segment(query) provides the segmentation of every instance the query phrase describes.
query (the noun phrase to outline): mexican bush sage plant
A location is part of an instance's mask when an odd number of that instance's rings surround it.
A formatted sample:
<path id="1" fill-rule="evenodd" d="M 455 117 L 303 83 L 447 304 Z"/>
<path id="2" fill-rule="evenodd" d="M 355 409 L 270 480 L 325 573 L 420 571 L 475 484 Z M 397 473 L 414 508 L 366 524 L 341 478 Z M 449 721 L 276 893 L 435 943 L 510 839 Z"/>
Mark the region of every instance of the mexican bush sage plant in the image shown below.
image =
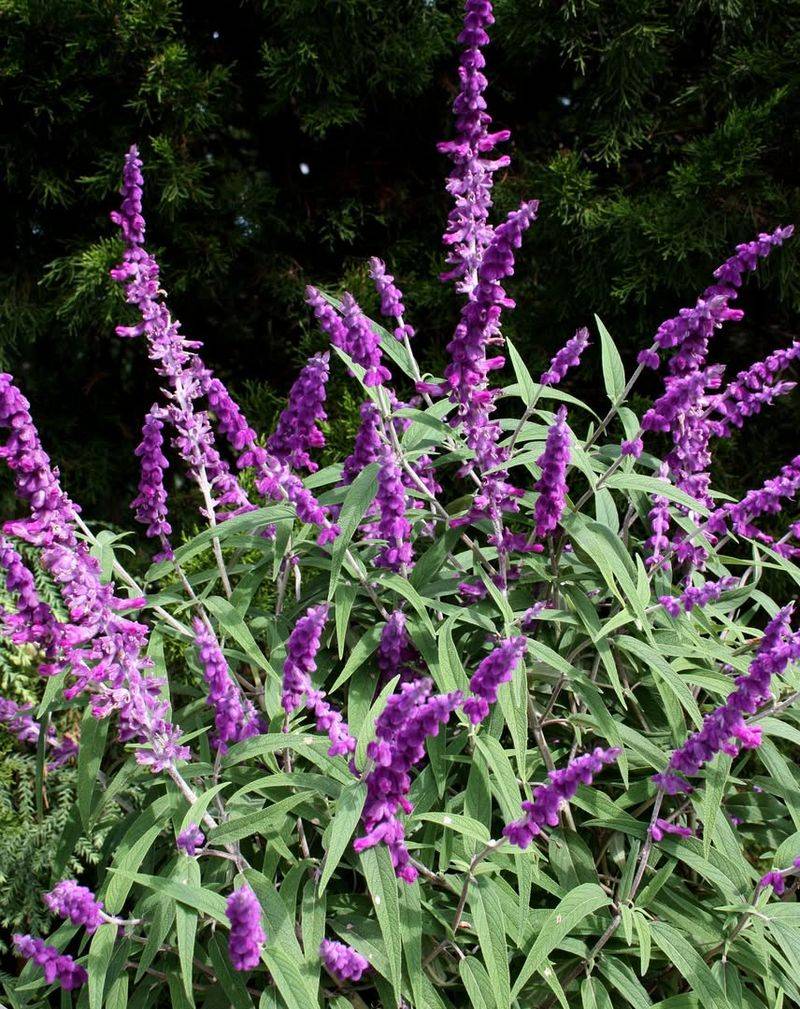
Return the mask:
<path id="1" fill-rule="evenodd" d="M 136 446 L 142 474 L 132 507 L 153 557 L 129 572 L 120 537 L 85 521 L 50 459 L 17 379 L 0 375 L 0 451 L 20 506 L 4 523 L 0 560 L 10 605 L 0 615 L 5 637 L 36 655 L 43 685 L 38 707 L 0 698 L 0 724 L 14 746 L 36 748 L 42 795 L 65 762 L 77 760 L 78 796 L 41 899 L 52 916 L 52 935 L 14 934 L 20 978 L 0 974 L 10 1005 L 118 1006 L 449 1009 L 771 1007 L 800 1005 L 800 923 L 795 897 L 800 864 L 800 778 L 791 756 L 800 739 L 800 633 L 791 598 L 773 598 L 797 585 L 799 458 L 776 463 L 776 475 L 735 502 L 716 491 L 709 475 L 714 445 L 791 391 L 797 341 L 726 380 L 725 328 L 745 315 L 747 278 L 793 234 L 783 225 L 737 247 L 693 305 L 658 325 L 630 375 L 601 321 L 566 338 L 537 382 L 502 330 L 513 303 L 515 260 L 527 231 L 547 209 L 531 199 L 498 220 L 492 209 L 492 178 L 510 162 L 487 110 L 486 53 L 494 17 L 489 0 L 466 0 L 452 137 L 439 146 L 450 161 L 446 272 L 460 311 L 442 374 L 423 373 L 402 288 L 381 258 L 368 263 L 385 328 L 347 293 L 305 292 L 321 345 L 301 371 L 273 433 L 262 437 L 171 313 L 161 271 L 146 241 L 143 161 L 133 146 L 122 164 L 121 262 L 111 273 L 130 307 L 116 334 L 154 365 L 153 399 Z M 360 427 L 348 457 L 323 467 L 330 373 L 336 368 L 361 396 Z M 601 355 L 608 405 L 603 416 L 564 390 L 572 370 L 594 352 Z M 169 499 L 176 474 L 195 491 L 201 532 L 181 535 Z M 109 807 L 116 825 L 92 860 L 69 859 Z M 661 372 L 659 393 L 640 418 L 628 402 L 644 368 Z M 44 578 L 61 598 L 53 608 L 39 590 Z M 93 864 L 82 880 L 70 878 L 66 865 Z"/>

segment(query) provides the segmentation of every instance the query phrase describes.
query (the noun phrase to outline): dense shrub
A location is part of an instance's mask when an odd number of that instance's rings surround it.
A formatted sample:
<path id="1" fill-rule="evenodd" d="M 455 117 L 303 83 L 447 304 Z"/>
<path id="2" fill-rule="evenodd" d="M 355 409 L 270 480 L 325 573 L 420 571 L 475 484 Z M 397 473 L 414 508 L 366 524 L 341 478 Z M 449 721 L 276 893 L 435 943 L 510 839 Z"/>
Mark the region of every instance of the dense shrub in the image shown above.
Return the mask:
<path id="1" fill-rule="evenodd" d="M 301 298 L 304 282 L 342 283 L 374 310 L 365 260 L 382 249 L 414 306 L 422 359 L 437 370 L 455 320 L 454 301 L 435 279 L 446 194 L 429 180 L 442 169 L 433 141 L 446 133 L 454 77 L 458 0 L 242 0 L 226 5 L 170 0 L 36 0 L 5 0 L 0 7 L 3 102 L 0 106 L 1 211 L 9 223 L 0 265 L 0 366 L 21 376 L 47 443 L 88 514 L 122 525 L 136 476 L 128 446 L 153 392 L 143 363 L 108 338 L 121 306 L 106 272 L 119 255 L 102 218 L 118 184 L 120 152 L 137 140 L 149 173 L 148 221 L 169 280 L 172 309 L 206 347 L 258 429 L 269 430 L 301 360 L 323 346 L 308 323 Z M 497 179 L 498 204 L 504 212 L 530 192 L 542 199 L 541 219 L 526 245 L 515 289 L 522 310 L 506 327 L 535 372 L 542 371 L 570 328 L 586 324 L 595 310 L 630 356 L 687 292 L 704 287 L 708 264 L 774 221 L 797 219 L 800 208 L 799 0 L 711 0 L 653 4 L 647 0 L 597 0 L 565 4 L 504 0 L 499 9 L 503 28 L 492 44 L 493 104 L 516 140 L 515 163 Z M 761 271 L 748 295 L 748 321 L 725 339 L 723 358 L 734 371 L 768 352 L 794 327 L 798 308 L 797 252 L 791 248 Z M 731 441 L 715 458 L 715 480 L 725 491 L 742 492 L 754 464 L 760 479 L 770 475 L 773 456 L 797 427 L 799 407 L 794 401 Z M 595 360 L 569 378 L 569 390 L 601 410 Z M 336 377 L 337 394 L 328 401 L 334 433 L 352 423 L 353 404 Z"/>
<path id="2" fill-rule="evenodd" d="M 5 524 L 0 556 L 10 601 L 2 620 L 11 644 L 34 651 L 46 684 L 38 707 L 4 701 L 0 716 L 21 746 L 37 745 L 36 788 L 62 796 L 75 776 L 77 801 L 59 820 L 60 837 L 44 903 L 57 925 L 48 940 L 20 929 L 13 942 L 25 965 L 18 980 L 2 978 L 11 1005 L 160 1005 L 494 1007 L 566 1006 L 769 1007 L 798 1002 L 796 876 L 800 871 L 799 780 L 786 751 L 798 742 L 800 631 L 792 630 L 793 604 L 781 605 L 762 588 L 767 570 L 799 583 L 797 524 L 774 531 L 800 487 L 800 456 L 737 501 L 715 492 L 709 477 L 712 447 L 793 387 L 784 377 L 800 346 L 783 347 L 727 383 L 707 355 L 718 328 L 743 319 L 735 302 L 746 279 L 793 234 L 785 225 L 737 247 L 693 305 L 663 323 L 629 374 L 604 324 L 576 331 L 537 380 L 501 326 L 515 305 L 506 289 L 523 235 L 537 220 L 535 200 L 491 222 L 493 174 L 509 163 L 486 110 L 483 52 L 493 18 L 489 0 L 466 0 L 454 138 L 439 145 L 450 160 L 449 273 L 462 307 L 441 375 L 421 374 L 404 297 L 380 259 L 368 264 L 387 329 L 367 317 L 349 293 L 338 299 L 309 287 L 306 298 L 331 346 L 304 366 L 272 435 L 264 442 L 169 312 L 158 265 L 145 242 L 142 163 L 134 146 L 125 159 L 119 225 L 125 254 L 111 274 L 135 311 L 116 333 L 132 350 L 144 344 L 163 388 L 143 424 L 136 514 L 158 551 L 144 577 L 129 574 L 124 539 L 86 524 L 40 442 L 26 399 L 10 374 L 0 376 L 1 452 L 25 510 Z M 335 367 L 359 390 L 361 426 L 345 461 L 319 467 L 328 384 Z M 181 542 L 170 526 L 168 476 L 171 466 L 196 490 L 205 530 Z M 560 387 L 565 375 L 598 349 L 607 405 L 604 417 Z M 662 374 L 660 394 L 640 418 L 628 403 L 646 369 Z M 491 385 L 505 342 L 514 376 Z M 88 837 L 100 841 L 97 858 L 81 858 Z"/>

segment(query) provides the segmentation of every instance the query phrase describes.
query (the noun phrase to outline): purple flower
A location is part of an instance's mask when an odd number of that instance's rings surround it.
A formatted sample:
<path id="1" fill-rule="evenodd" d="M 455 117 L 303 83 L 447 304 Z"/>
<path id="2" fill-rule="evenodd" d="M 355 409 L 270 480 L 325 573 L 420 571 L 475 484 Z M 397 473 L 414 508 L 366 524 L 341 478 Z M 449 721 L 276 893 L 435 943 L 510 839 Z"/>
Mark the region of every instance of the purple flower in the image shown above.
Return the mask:
<path id="1" fill-rule="evenodd" d="M 494 22 L 490 1 L 486 0 L 467 0 L 465 7 L 464 27 L 458 39 L 465 47 L 460 60 L 459 74 L 461 88 L 453 106 L 456 128 L 456 139 L 438 144 L 438 149 L 452 159 L 453 168 L 446 187 L 456 202 L 449 216 L 443 242 L 451 248 L 447 261 L 453 265 L 451 272 L 441 275 L 444 280 L 455 279 L 459 290 L 469 293 L 477 283 L 477 270 L 484 251 L 491 240 L 492 230 L 488 223 L 493 173 L 511 163 L 508 156 L 493 158 L 486 157 L 497 144 L 510 136 L 508 131 L 488 132 L 491 122 L 483 95 L 488 81 L 482 71 L 486 63 L 480 48 L 490 41 L 485 29 Z"/>
<path id="2" fill-rule="evenodd" d="M 323 939 L 320 948 L 320 956 L 328 972 L 337 980 L 342 982 L 349 981 L 357 982 L 370 967 L 369 962 L 355 950 L 341 942 Z"/>
<path id="3" fill-rule="evenodd" d="M 643 441 L 640 436 L 632 439 L 622 442 L 620 448 L 621 454 L 624 456 L 630 456 L 637 459 L 641 456 L 644 446 Z"/>
<path id="4" fill-rule="evenodd" d="M 215 634 L 210 625 L 198 617 L 194 619 L 195 644 L 208 688 L 206 702 L 214 708 L 215 732 L 214 742 L 221 752 L 226 752 L 229 744 L 252 737 L 261 731 L 260 721 L 250 701 L 242 698 L 240 690 L 233 679 Z"/>
<path id="5" fill-rule="evenodd" d="M 537 461 L 541 469 L 541 475 L 534 488 L 539 494 L 535 507 L 536 537 L 543 538 L 554 531 L 561 519 L 566 503 L 567 488 L 566 475 L 570 460 L 570 434 L 566 423 L 567 409 L 563 406 L 558 410 L 555 423 L 549 428 L 544 451 Z"/>
<path id="6" fill-rule="evenodd" d="M 420 663 L 420 657 L 408 634 L 405 614 L 400 610 L 395 610 L 390 614 L 382 630 L 376 654 L 376 662 L 381 675 L 380 683 L 386 683 L 397 675 L 401 682 L 406 682 L 413 676 L 415 664 Z"/>
<path id="7" fill-rule="evenodd" d="M 110 216 L 122 228 L 125 245 L 123 263 L 110 272 L 113 279 L 125 284 L 127 302 L 137 306 L 142 320 L 133 327 L 117 327 L 117 334 L 124 337 L 146 335 L 149 357 L 155 362 L 157 373 L 164 377 L 168 404 L 163 410 L 176 432 L 173 444 L 187 464 L 190 475 L 206 498 L 206 512 L 229 508 L 220 517 L 251 509 L 251 502 L 217 449 L 208 411 L 198 407 L 205 395 L 221 430 L 237 454 L 239 469 L 254 468 L 257 488 L 260 494 L 278 501 L 290 501 L 301 521 L 321 527 L 318 542 L 322 545 L 337 537 L 338 531 L 319 504 L 289 467 L 256 443 L 256 436 L 223 384 L 207 369 L 195 351 L 202 344 L 183 338 L 178 322 L 172 320 L 160 288 L 158 263 L 144 248 L 144 223 L 141 213 L 142 184 L 141 163 L 135 145 L 126 156 L 123 178 L 121 210 Z"/>
<path id="8" fill-rule="evenodd" d="M 380 458 L 382 446 L 380 435 L 380 412 L 377 406 L 370 401 L 366 401 L 360 405 L 361 423 L 355 438 L 352 452 L 345 461 L 342 476 L 342 482 L 346 484 L 352 483 L 356 476 L 367 466 Z"/>
<path id="9" fill-rule="evenodd" d="M 473 725 L 479 723 L 489 714 L 489 705 L 497 701 L 497 690 L 501 684 L 510 681 L 526 651 L 527 641 L 524 635 L 505 639 L 487 656 L 481 661 L 470 680 L 470 688 L 474 695 L 464 702 L 463 709 Z"/>
<path id="10" fill-rule="evenodd" d="M 582 354 L 590 342 L 589 332 L 587 328 L 583 327 L 576 332 L 557 353 L 551 361 L 550 368 L 542 374 L 539 381 L 541 385 L 554 386 L 561 382 L 569 369 L 578 365 Z"/>
<path id="11" fill-rule="evenodd" d="M 162 430 L 164 426 L 160 409 L 155 403 L 146 416 L 142 431 L 142 440 L 135 450 L 136 456 L 140 458 L 141 472 L 138 488 L 139 494 L 131 504 L 137 519 L 147 526 L 146 536 L 166 540 L 173 529 L 168 521 L 167 494 L 164 485 L 164 472 L 168 465 L 167 459 L 163 452 L 163 441 Z"/>
<path id="12" fill-rule="evenodd" d="M 658 599 L 670 616 L 676 617 L 680 614 L 682 607 L 687 613 L 696 607 L 704 608 L 708 603 L 718 601 L 723 592 L 729 591 L 735 588 L 740 584 L 739 579 L 734 576 L 727 576 L 717 581 L 709 581 L 700 586 L 688 586 L 679 597 L 663 596 Z"/>
<path id="13" fill-rule="evenodd" d="M 347 341 L 346 328 L 338 312 L 315 287 L 309 286 L 306 289 L 306 302 L 312 308 L 321 328 L 330 339 L 333 345 L 344 349 Z"/>
<path id="14" fill-rule="evenodd" d="M 793 226 L 784 228 L 777 228 L 772 234 L 760 234 L 757 240 L 737 246 L 736 253 L 714 272 L 717 282 L 706 289 L 692 308 L 682 308 L 677 316 L 662 323 L 655 336 L 655 346 L 662 349 L 678 348 L 670 362 L 670 372 L 674 375 L 688 374 L 701 368 L 706 358 L 709 341 L 715 330 L 726 321 L 740 321 L 744 313 L 729 306 L 729 302 L 735 298 L 745 272 L 755 270 L 759 261 L 793 234 Z M 640 353 L 639 362 L 650 367 L 657 367 L 658 361 L 654 348 Z"/>
<path id="15" fill-rule="evenodd" d="M 199 849 L 203 847 L 205 843 L 205 836 L 196 824 L 190 824 L 187 828 L 178 834 L 176 841 L 177 847 L 189 856 L 194 857 Z"/>
<path id="16" fill-rule="evenodd" d="M 368 387 L 378 386 L 391 379 L 391 373 L 381 362 L 380 337 L 351 295 L 347 293 L 342 297 L 342 316 L 345 330 L 344 343 L 341 347 L 354 361 L 365 369 L 364 384 Z"/>
<path id="17" fill-rule="evenodd" d="M 733 504 L 727 503 L 714 511 L 709 517 L 707 527 L 712 534 L 723 534 L 729 522 L 736 534 L 753 538 L 765 543 L 771 543 L 773 538 L 761 531 L 752 523 L 763 516 L 778 514 L 782 509 L 782 500 L 793 500 L 800 489 L 800 454 L 783 467 L 778 476 L 767 480 L 761 488 L 749 491 L 741 501 Z"/>
<path id="18" fill-rule="evenodd" d="M 288 640 L 283 671 L 282 705 L 287 714 L 297 709 L 302 703 L 315 714 L 317 729 L 327 734 L 331 742 L 328 753 L 332 756 L 354 753 L 356 743 L 341 715 L 325 699 L 325 693 L 313 687 L 311 675 L 316 669 L 316 655 L 320 646 L 322 633 L 328 616 L 328 604 L 321 604 L 310 608 L 297 622 Z"/>
<path id="19" fill-rule="evenodd" d="M 758 414 L 764 405 L 772 405 L 775 399 L 792 391 L 796 383 L 788 381 L 778 381 L 778 376 L 800 356 L 800 341 L 794 341 L 789 348 L 776 350 L 765 359 L 738 373 L 737 377 L 713 401 L 713 411 L 722 417 L 721 434 L 729 435 L 733 428 L 742 428 L 745 419 Z"/>
<path id="20" fill-rule="evenodd" d="M 179 730 L 164 719 L 169 705 L 160 695 L 160 681 L 146 674 L 152 663 L 146 656 L 148 628 L 122 616 L 120 612 L 141 605 L 143 601 L 126 600 L 115 595 L 113 586 L 101 581 L 99 563 L 76 536 L 77 507 L 62 490 L 30 416 L 28 402 L 14 385 L 10 375 L 0 375 L 0 427 L 10 431 L 6 443 L 0 446 L 0 455 L 14 475 L 17 494 L 30 505 L 29 517 L 5 523 L 5 531 L 41 548 L 41 561 L 61 591 L 68 613 L 68 624 L 55 626 L 41 609 L 34 607 L 26 576 L 7 551 L 4 562 L 9 572 L 14 571 L 23 597 L 23 609 L 19 612 L 31 641 L 41 642 L 52 660 L 42 671 L 51 674 L 68 671 L 73 680 L 63 693 L 69 701 L 83 691 L 92 692 L 92 712 L 98 719 L 117 709 L 120 717 L 120 739 L 147 745 L 136 752 L 137 761 L 159 771 L 174 765 L 175 761 L 189 758 L 189 749 L 178 744 Z"/>
<path id="21" fill-rule="evenodd" d="M 651 534 L 645 545 L 650 551 L 647 561 L 648 566 L 657 566 L 665 564 L 663 558 L 670 548 L 671 544 L 667 534 L 670 528 L 670 503 L 668 498 L 657 494 L 653 499 L 653 507 L 648 514 L 648 519 L 650 523 Z M 665 480 L 668 475 L 668 466 L 662 462 L 659 471 L 659 477 Z"/>
<path id="22" fill-rule="evenodd" d="M 57 983 L 65 990 L 73 990 L 85 984 L 88 979 L 87 971 L 66 954 L 60 954 L 55 947 L 47 946 L 40 938 L 34 938 L 29 935 L 15 934 L 12 941 L 22 957 L 31 960 L 43 969 L 45 979 L 48 984 Z"/>
<path id="23" fill-rule="evenodd" d="M 261 924 L 261 909 L 258 899 L 250 887 L 246 885 L 230 895 L 226 905 L 226 914 L 230 923 L 230 929 L 228 945 L 230 959 L 234 968 L 240 972 L 255 969 L 260 961 L 260 951 L 267 938 Z"/>
<path id="24" fill-rule="evenodd" d="M 545 825 L 553 827 L 558 825 L 560 811 L 575 794 L 580 784 L 590 785 L 593 779 L 602 769 L 604 765 L 614 762 L 621 751 L 616 748 L 605 749 L 598 747 L 591 752 L 576 758 L 563 769 L 549 771 L 549 783 L 534 788 L 534 798 L 523 802 L 524 817 L 507 825 L 502 832 L 510 842 L 524 850 L 529 846 L 534 837 L 538 836 Z"/>
<path id="25" fill-rule="evenodd" d="M 757 748 L 761 741 L 761 726 L 747 724 L 744 716 L 753 714 L 770 697 L 771 678 L 782 673 L 788 663 L 800 657 L 800 635 L 790 630 L 789 622 L 793 608 L 789 605 L 783 608 L 768 625 L 746 675 L 738 677 L 735 682 L 736 687 L 723 704 L 704 717 L 701 729 L 691 734 L 683 744 L 672 753 L 666 771 L 654 776 L 653 780 L 669 795 L 692 790 L 683 777 L 693 775 L 720 751 L 735 756 L 742 747 L 750 749 Z"/>
<path id="26" fill-rule="evenodd" d="M 310 458 L 309 450 L 323 447 L 325 443 L 324 435 L 317 425 L 327 419 L 324 407 L 326 396 L 326 385 L 329 375 L 329 353 L 314 355 L 302 370 L 289 393 L 288 406 L 281 412 L 275 432 L 268 441 L 268 448 L 275 456 L 295 469 L 306 468 L 312 473 L 317 471 L 319 465 Z"/>
<path id="27" fill-rule="evenodd" d="M 694 835 L 690 828 L 676 824 L 661 818 L 657 818 L 649 829 L 650 834 L 653 840 L 657 842 L 662 840 L 665 835 L 673 835 L 683 837 L 690 837 Z"/>
<path id="28" fill-rule="evenodd" d="M 386 545 L 381 548 L 375 561 L 376 565 L 397 572 L 407 571 L 413 563 L 413 548 L 410 540 L 412 527 L 406 516 L 406 492 L 401 469 L 390 447 L 384 446 L 381 453 L 376 500 L 379 512 L 379 519 L 375 528 L 376 537 L 386 541 Z"/>
<path id="29" fill-rule="evenodd" d="M 64 918 L 68 918 L 74 925 L 83 925 L 88 934 L 93 934 L 103 921 L 102 912 L 103 903 L 97 900 L 91 890 L 78 884 L 74 879 L 62 880 L 52 891 L 44 895 L 44 901 L 49 910 Z"/>
<path id="30" fill-rule="evenodd" d="M 410 862 L 410 856 L 406 846 L 404 827 L 396 815 L 400 809 L 409 815 L 414 809 L 406 797 L 411 787 L 409 770 L 424 757 L 426 737 L 435 735 L 462 701 L 460 693 L 430 696 L 432 682 L 427 678 L 401 684 L 400 691 L 391 696 L 376 722 L 376 740 L 368 745 L 367 754 L 376 766 L 366 775 L 367 795 L 362 817 L 366 834 L 354 841 L 354 851 L 359 852 L 381 843 L 386 844 L 397 876 L 410 883 L 416 879 L 417 871 Z"/>
<path id="31" fill-rule="evenodd" d="M 757 888 L 760 891 L 768 886 L 772 886 L 775 896 L 782 896 L 785 891 L 785 877 L 783 872 L 779 870 L 771 870 L 760 878 Z"/>
<path id="32" fill-rule="evenodd" d="M 405 310 L 402 293 L 394 283 L 394 277 L 386 271 L 385 263 L 377 257 L 371 257 L 370 262 L 370 276 L 373 280 L 377 291 L 380 297 L 380 310 L 384 316 L 395 319 L 398 324 L 394 331 L 395 338 L 400 342 L 406 337 L 410 338 L 414 336 L 414 329 L 409 325 L 405 324 L 404 319 Z"/>

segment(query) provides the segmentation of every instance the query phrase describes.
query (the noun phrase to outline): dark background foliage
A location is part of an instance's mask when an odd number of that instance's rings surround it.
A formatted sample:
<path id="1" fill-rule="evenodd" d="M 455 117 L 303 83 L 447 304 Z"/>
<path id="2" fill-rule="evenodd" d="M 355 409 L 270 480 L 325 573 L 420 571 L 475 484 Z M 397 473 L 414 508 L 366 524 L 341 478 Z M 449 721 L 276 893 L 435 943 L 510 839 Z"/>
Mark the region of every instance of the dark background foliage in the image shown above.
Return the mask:
<path id="1" fill-rule="evenodd" d="M 310 325 L 302 291 L 308 281 L 336 288 L 345 283 L 374 310 L 364 265 L 369 254 L 384 255 L 405 291 L 424 362 L 439 362 L 458 307 L 451 291 L 435 281 L 442 264 L 440 236 L 449 204 L 443 185 L 446 166 L 434 143 L 451 134 L 449 109 L 456 83 L 457 0 L 234 0 L 226 4 L 164 0 L 0 0 L 3 252 L 0 270 L 0 363 L 17 373 L 67 485 L 91 515 L 126 524 L 136 474 L 132 451 L 155 384 L 141 345 L 117 340 L 112 327 L 131 318 L 107 272 L 119 251 L 107 213 L 114 206 L 123 152 L 135 140 L 145 156 L 149 239 L 161 256 L 163 279 L 186 332 L 207 342 L 206 359 L 240 394 L 256 427 L 267 429 L 304 355 L 322 342 Z M 796 0 L 566 0 L 497 0 L 489 102 L 497 124 L 512 128 L 513 168 L 499 181 L 497 201 L 503 212 L 524 196 L 541 199 L 540 219 L 527 239 L 514 286 L 520 310 L 508 329 L 535 372 L 567 337 L 597 311 L 630 358 L 666 316 L 694 300 L 733 245 L 779 223 L 800 222 L 800 3 Z M 800 289 L 797 240 L 776 255 L 742 293 L 748 319 L 719 338 L 714 352 L 735 370 L 795 335 Z M 729 488 L 773 472 L 795 444 L 800 409 L 784 403 L 716 455 Z M 590 396 L 599 368 L 595 357 L 571 381 L 574 392 Z M 354 403 L 338 396 L 335 410 L 352 424 Z"/>

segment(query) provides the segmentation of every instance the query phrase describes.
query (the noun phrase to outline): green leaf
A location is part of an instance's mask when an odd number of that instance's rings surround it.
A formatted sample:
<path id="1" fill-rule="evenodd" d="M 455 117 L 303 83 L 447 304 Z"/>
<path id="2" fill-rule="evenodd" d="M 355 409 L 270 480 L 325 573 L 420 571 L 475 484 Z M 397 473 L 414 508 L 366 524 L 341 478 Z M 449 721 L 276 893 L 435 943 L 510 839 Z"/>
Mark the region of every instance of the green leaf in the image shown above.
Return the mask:
<path id="1" fill-rule="evenodd" d="M 102 1005 L 107 971 L 114 952 L 114 946 L 116 935 L 116 926 L 110 925 L 101 925 L 93 935 L 90 945 L 87 961 L 89 1009 L 101 1009 Z"/>
<path id="2" fill-rule="evenodd" d="M 459 963 L 459 973 L 469 996 L 472 1009 L 492 1009 L 496 1004 L 495 993 L 492 988 L 489 977 L 482 963 L 472 956 L 462 959 Z"/>
<path id="3" fill-rule="evenodd" d="M 210 832 L 209 840 L 217 845 L 239 841 L 255 833 L 264 835 L 272 832 L 279 827 L 284 817 L 302 803 L 315 795 L 313 791 L 302 791 L 274 803 L 264 809 L 229 820 L 219 825 Z"/>
<path id="4" fill-rule="evenodd" d="M 94 804 L 94 797 L 99 772 L 109 727 L 109 719 L 97 719 L 88 705 L 81 720 L 80 747 L 78 757 L 77 780 L 76 790 L 78 799 L 77 804 L 84 827 L 88 826 Z"/>
<path id="5" fill-rule="evenodd" d="M 396 997 L 399 1002 L 401 987 L 401 958 L 402 942 L 400 930 L 400 914 L 397 890 L 398 882 L 393 869 L 388 851 L 383 844 L 361 852 L 359 856 L 384 943 L 389 966 L 389 979 Z"/>
<path id="6" fill-rule="evenodd" d="M 674 928 L 666 923 L 658 921 L 651 924 L 651 931 L 653 939 L 666 956 L 669 963 L 674 965 L 698 996 L 704 1009 L 733 1009 L 727 999 L 724 992 L 693 944 Z"/>
<path id="7" fill-rule="evenodd" d="M 178 903 L 176 907 L 176 931 L 179 961 L 185 994 L 190 1004 L 194 1004 L 192 984 L 193 976 L 193 960 L 198 918 L 196 911 Z M 187 884 L 194 887 L 200 887 L 201 877 L 199 864 L 195 858 L 183 858 L 178 860 L 174 877 L 177 882 Z"/>
<path id="8" fill-rule="evenodd" d="M 490 840 L 490 832 L 484 824 L 471 817 L 453 813 L 428 812 L 417 815 L 415 819 L 436 823 L 457 833 L 474 839 L 485 845 Z"/>
<path id="9" fill-rule="evenodd" d="M 538 386 L 533 380 L 527 367 L 516 348 L 510 339 L 507 336 L 505 341 L 509 354 L 514 372 L 519 384 L 521 397 L 528 408 L 536 401 Z"/>
<path id="10" fill-rule="evenodd" d="M 475 929 L 497 1009 L 506 1009 L 511 1003 L 510 980 L 503 909 L 491 879 L 486 876 L 480 876 L 470 889 L 469 901 Z"/>
<path id="11" fill-rule="evenodd" d="M 225 940 L 218 932 L 212 938 L 209 944 L 208 951 L 220 988 L 224 993 L 226 1005 L 230 1006 L 234 1009 L 252 1009 L 252 1001 L 243 981 L 241 974 L 232 968 Z"/>
<path id="12" fill-rule="evenodd" d="M 707 860 L 710 852 L 717 816 L 722 806 L 727 780 L 731 766 L 731 758 L 722 752 L 718 757 L 707 765 L 705 771 L 705 783 L 700 805 L 703 824 L 703 855 Z"/>
<path id="13" fill-rule="evenodd" d="M 625 386 L 625 374 L 622 360 L 611 337 L 602 321 L 596 314 L 595 319 L 601 341 L 602 368 L 606 392 L 612 404 L 617 402 L 623 393 Z"/>
<path id="14" fill-rule="evenodd" d="M 377 478 L 378 466 L 376 462 L 365 467 L 358 475 L 348 489 L 342 504 L 338 522 L 340 533 L 332 545 L 331 566 L 327 600 L 333 599 L 344 559 L 354 535 L 377 492 Z"/>
<path id="15" fill-rule="evenodd" d="M 344 788 L 336 803 L 330 826 L 326 832 L 327 846 L 318 887 L 320 896 L 324 894 L 327 884 L 338 866 L 343 855 L 358 824 L 366 797 L 364 782 L 354 781 Z"/>
<path id="16" fill-rule="evenodd" d="M 548 956 L 585 917 L 610 904 L 611 900 L 597 884 L 587 883 L 577 887 L 564 897 L 547 918 L 517 977 L 512 990 L 512 997 L 516 998 L 523 987 L 534 972 L 538 971 L 544 966 Z"/>

